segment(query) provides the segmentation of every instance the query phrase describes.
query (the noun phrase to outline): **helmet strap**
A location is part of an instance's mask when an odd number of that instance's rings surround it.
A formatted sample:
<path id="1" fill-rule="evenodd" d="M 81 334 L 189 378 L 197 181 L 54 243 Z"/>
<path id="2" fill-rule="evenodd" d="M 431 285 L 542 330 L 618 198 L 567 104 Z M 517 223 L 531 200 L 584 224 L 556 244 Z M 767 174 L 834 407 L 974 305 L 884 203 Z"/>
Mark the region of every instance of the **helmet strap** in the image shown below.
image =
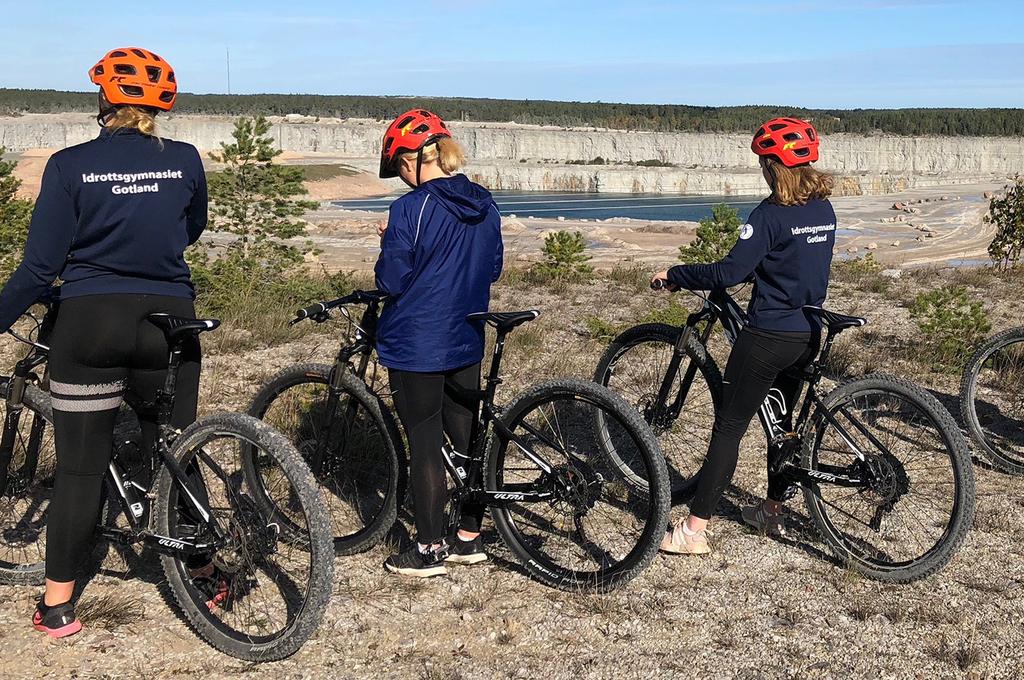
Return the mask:
<path id="1" fill-rule="evenodd" d="M 421 170 L 423 162 L 423 147 L 421 147 L 417 154 L 416 184 L 417 188 L 421 182 Z"/>
<path id="2" fill-rule="evenodd" d="M 118 106 L 109 103 L 103 95 L 102 90 L 101 90 L 98 96 L 99 104 L 99 112 L 96 117 L 97 123 L 100 127 L 106 127 L 107 125 L 117 112 Z"/>

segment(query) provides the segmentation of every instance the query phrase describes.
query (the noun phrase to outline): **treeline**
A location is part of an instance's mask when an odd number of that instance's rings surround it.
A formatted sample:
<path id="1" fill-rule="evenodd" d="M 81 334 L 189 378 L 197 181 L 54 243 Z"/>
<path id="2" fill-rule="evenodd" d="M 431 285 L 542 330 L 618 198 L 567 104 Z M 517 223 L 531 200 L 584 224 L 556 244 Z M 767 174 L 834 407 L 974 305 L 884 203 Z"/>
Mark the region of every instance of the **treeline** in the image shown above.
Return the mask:
<path id="1" fill-rule="evenodd" d="M 1024 136 L 1024 109 L 875 109 L 823 110 L 769 106 L 703 107 L 696 106 L 460 98 L 258 94 L 252 95 L 209 95 L 181 94 L 176 109 L 178 113 L 216 115 L 276 115 L 297 114 L 322 117 L 388 119 L 415 105 L 429 108 L 447 119 L 481 122 L 512 122 L 566 127 L 580 126 L 635 130 L 717 132 L 749 132 L 766 119 L 784 114 L 812 119 L 821 132 L 882 133 L 902 135 L 1003 136 Z M 96 95 L 91 93 L 38 90 L 0 89 L 0 114 L 78 112 L 95 111 Z"/>

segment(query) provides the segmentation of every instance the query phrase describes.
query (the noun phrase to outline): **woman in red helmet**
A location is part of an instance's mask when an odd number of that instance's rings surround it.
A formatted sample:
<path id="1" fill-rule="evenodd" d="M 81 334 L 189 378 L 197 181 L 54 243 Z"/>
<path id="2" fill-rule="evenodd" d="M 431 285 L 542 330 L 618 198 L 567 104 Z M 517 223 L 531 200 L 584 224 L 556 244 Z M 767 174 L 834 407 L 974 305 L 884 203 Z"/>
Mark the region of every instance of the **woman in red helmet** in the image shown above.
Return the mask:
<path id="1" fill-rule="evenodd" d="M 772 193 L 749 216 L 732 251 L 718 264 L 677 265 L 652 277 L 664 281 L 667 289 L 712 290 L 737 285 L 752 276 L 754 281 L 747 323 L 733 347 L 724 375 L 722 401 L 718 407 L 707 457 L 701 469 L 689 516 L 676 522 L 663 538 L 662 550 L 673 553 L 701 554 L 711 552 L 704 530 L 736 468 L 740 441 L 772 386 L 782 391 L 787 403 L 793 403 L 800 383 L 781 374 L 788 369 L 807 365 L 816 355 L 820 339 L 820 322 L 802 311 L 805 305 L 821 306 L 826 297 L 837 219 L 828 198 L 832 189 L 832 178 L 810 166 L 818 159 L 819 138 L 811 123 L 792 118 L 778 118 L 765 123 L 755 134 L 750 148 L 759 156 L 761 171 Z M 742 510 L 743 521 L 759 530 L 775 534 L 784 533 L 783 503 L 788 486 L 769 477 L 768 500 Z"/>
<path id="2" fill-rule="evenodd" d="M 92 82 L 100 87 L 98 121 L 102 129 L 97 139 L 54 153 L 45 168 L 22 262 L 0 293 L 0 330 L 6 330 L 60 278 L 60 309 L 52 336 L 49 366 L 57 458 L 55 486 L 47 514 L 46 587 L 33 618 L 34 627 L 58 638 L 81 630 L 71 602 L 79 562 L 89 551 L 100 508 L 101 488 L 111 454 L 115 417 L 127 389 L 152 403 L 166 373 L 168 348 L 162 332 L 145 319 L 156 311 L 194 318 L 192 281 L 182 253 L 199 238 L 207 223 L 207 185 L 200 156 L 194 146 L 155 137 L 155 115 L 172 109 L 178 92 L 174 71 L 160 56 L 141 48 L 123 48 L 110 51 L 89 71 Z M 185 348 L 173 418 L 174 426 L 183 428 L 195 420 L 200 369 L 200 349 L 197 341 Z M 227 591 L 208 557 L 194 565 L 196 585 L 208 592 L 213 603 Z M 155 414 L 139 413 L 145 437 L 151 445 L 155 434 Z"/>
<path id="3" fill-rule="evenodd" d="M 383 138 L 380 177 L 400 177 L 412 190 L 392 203 L 375 270 L 377 286 L 391 296 L 381 315 L 377 332 L 377 349 L 380 362 L 389 369 L 390 388 L 410 445 L 410 471 L 417 539 L 407 550 L 389 557 L 384 566 L 391 572 L 422 577 L 446 574 L 445 563 L 475 563 L 486 559 L 479 536 L 483 505 L 466 505 L 456 534 L 446 537 L 445 512 L 447 488 L 441 450 L 446 432 L 455 451 L 467 455 L 477 404 L 459 402 L 445 385 L 478 390 L 484 346 L 484 324 L 465 320 L 468 314 L 488 310 L 490 287 L 502 272 L 501 216 L 490 192 L 456 172 L 464 161 L 463 152 L 440 117 L 418 108 L 399 116 L 388 128 Z"/>

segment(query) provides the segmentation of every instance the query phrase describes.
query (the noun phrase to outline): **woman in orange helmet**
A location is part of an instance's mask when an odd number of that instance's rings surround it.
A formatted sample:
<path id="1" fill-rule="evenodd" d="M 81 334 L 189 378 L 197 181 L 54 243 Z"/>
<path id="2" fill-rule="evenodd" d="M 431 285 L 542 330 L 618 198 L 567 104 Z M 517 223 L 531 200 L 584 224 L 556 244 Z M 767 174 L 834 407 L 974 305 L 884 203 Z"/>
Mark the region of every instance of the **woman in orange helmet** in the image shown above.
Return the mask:
<path id="1" fill-rule="evenodd" d="M 79 563 L 88 552 L 100 509 L 102 481 L 110 460 L 115 418 L 127 389 L 152 404 L 166 372 L 168 349 L 163 333 L 145 319 L 156 312 L 193 317 L 194 290 L 183 250 L 199 238 L 207 223 L 207 185 L 200 156 L 194 146 L 155 137 L 155 117 L 159 111 L 170 111 L 177 97 L 177 84 L 173 68 L 154 52 L 138 48 L 120 48 L 107 53 L 90 71 L 91 81 L 100 87 L 98 121 L 102 129 L 97 139 L 55 153 L 45 168 L 22 262 L 0 293 L 0 330 L 6 330 L 60 278 L 60 309 L 52 336 L 49 366 L 57 461 L 54 489 L 47 515 L 46 588 L 33 617 L 33 626 L 55 638 L 73 634 L 82 629 L 71 602 Z M 200 369 L 200 349 L 197 342 L 185 348 L 172 424 L 182 429 L 195 420 Z M 195 585 L 210 595 L 210 607 L 226 598 L 227 584 L 206 557 L 193 564 Z M 151 445 L 156 432 L 155 414 L 139 413 L 145 439 Z"/>

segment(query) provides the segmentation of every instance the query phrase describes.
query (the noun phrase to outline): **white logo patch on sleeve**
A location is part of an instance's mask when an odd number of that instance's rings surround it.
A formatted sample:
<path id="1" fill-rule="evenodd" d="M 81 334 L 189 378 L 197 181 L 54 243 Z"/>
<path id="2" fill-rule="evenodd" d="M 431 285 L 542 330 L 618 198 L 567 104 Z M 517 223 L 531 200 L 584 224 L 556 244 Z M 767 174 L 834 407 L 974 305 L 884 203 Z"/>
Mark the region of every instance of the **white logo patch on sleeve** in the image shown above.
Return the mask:
<path id="1" fill-rule="evenodd" d="M 753 226 L 748 223 L 742 226 L 740 231 L 739 238 L 742 240 L 746 240 L 752 237 L 753 233 Z"/>

